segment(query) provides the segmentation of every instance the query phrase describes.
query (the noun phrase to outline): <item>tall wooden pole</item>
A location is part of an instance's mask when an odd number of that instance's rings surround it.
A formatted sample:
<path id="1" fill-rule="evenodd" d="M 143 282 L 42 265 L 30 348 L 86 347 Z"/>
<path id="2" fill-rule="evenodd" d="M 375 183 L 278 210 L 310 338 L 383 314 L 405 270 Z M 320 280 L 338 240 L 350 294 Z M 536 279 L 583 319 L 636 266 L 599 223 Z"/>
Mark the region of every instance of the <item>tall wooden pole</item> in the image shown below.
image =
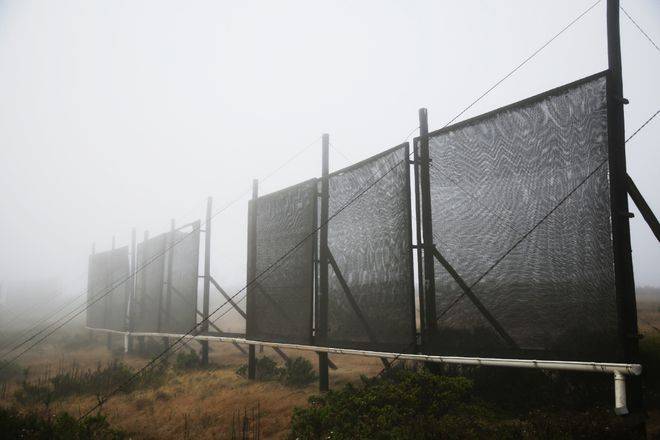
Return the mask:
<path id="1" fill-rule="evenodd" d="M 166 295 L 163 321 L 166 325 L 166 332 L 171 331 L 172 314 L 171 309 L 172 285 L 172 271 L 175 240 L 175 219 L 171 219 L 171 224 L 169 238 L 168 242 L 169 242 L 167 253 L 167 260 L 166 291 Z M 163 337 L 162 341 L 165 349 L 167 350 L 169 346 L 169 337 Z"/>
<path id="2" fill-rule="evenodd" d="M 620 45 L 619 0 L 607 0 L 608 75 L 607 82 L 609 159 L 612 233 L 615 267 L 615 279 L 620 321 L 620 330 L 626 362 L 638 362 L 639 358 L 637 318 L 629 223 L 630 214 L 628 204 L 625 142 L 624 105 L 621 50 Z M 633 414 L 641 415 L 643 408 L 641 377 L 631 377 L 629 381 L 629 402 L 628 407 Z M 643 430 L 643 419 L 639 416 L 641 428 Z"/>
<path id="3" fill-rule="evenodd" d="M 134 331 L 135 295 L 136 290 L 137 250 L 136 228 L 132 228 L 131 235 L 131 265 L 130 267 L 131 277 L 129 293 L 129 299 L 127 303 L 127 322 L 126 329 L 127 333 L 126 340 L 126 352 L 131 353 L 133 352 L 133 337 L 130 333 Z"/>
<path id="4" fill-rule="evenodd" d="M 428 121 L 427 110 L 422 107 L 419 111 L 420 136 L 419 141 L 419 174 L 421 187 L 419 190 L 421 193 L 421 216 L 422 224 L 424 280 L 423 290 L 425 298 L 424 305 L 425 321 L 426 327 L 423 338 L 428 348 L 428 342 L 433 341 L 437 328 L 436 302 L 435 298 L 434 245 L 432 226 L 432 213 L 430 189 L 430 161 L 428 131 Z"/>
<path id="5" fill-rule="evenodd" d="M 257 226 L 258 180 L 254 178 L 252 186 L 252 197 L 248 212 L 248 250 L 247 273 L 247 286 L 251 291 L 255 291 L 254 287 L 255 279 L 257 275 Z M 251 343 L 248 348 L 248 379 L 252 380 L 256 378 L 256 359 L 255 346 Z M 254 308 L 251 300 L 251 306 L 248 310 L 248 318 L 245 325 L 252 325 L 258 317 L 254 313 Z"/>
<path id="6" fill-rule="evenodd" d="M 327 339 L 328 317 L 328 279 L 329 275 L 328 270 L 328 231 L 329 207 L 329 134 L 323 134 L 322 139 L 322 168 L 321 187 L 320 210 L 320 232 L 319 255 L 319 315 L 317 331 L 320 340 L 326 343 Z M 327 352 L 318 352 L 319 368 L 319 388 L 321 392 L 329 391 L 329 385 L 328 356 Z"/>
<path id="7" fill-rule="evenodd" d="M 207 199 L 206 219 L 205 224 L 205 245 L 204 268 L 204 280 L 203 303 L 203 320 L 201 328 L 202 333 L 207 333 L 209 328 L 209 312 L 210 290 L 210 275 L 211 245 L 211 228 L 212 206 L 212 196 Z M 201 363 L 204 365 L 208 365 L 208 358 L 209 350 L 208 341 L 202 341 Z"/>
<path id="8" fill-rule="evenodd" d="M 140 276 L 142 280 L 141 286 L 140 297 L 140 315 L 138 319 L 144 317 L 144 302 L 146 297 L 147 281 L 145 268 L 146 260 L 147 262 L 148 249 L 149 231 L 144 231 L 143 240 L 143 250 L 141 258 L 139 262 Z M 145 336 L 138 336 L 138 348 L 140 353 L 144 354 L 146 349 L 145 344 Z"/>
<path id="9" fill-rule="evenodd" d="M 109 307 L 112 303 L 112 297 L 118 293 L 114 284 L 115 282 L 113 279 L 112 282 L 113 283 L 110 287 L 110 293 L 106 292 L 106 297 L 104 298 L 105 306 L 105 315 L 106 327 L 110 326 L 106 324 L 109 317 L 109 311 L 110 313 Z M 106 345 L 109 351 L 112 349 L 112 334 L 108 331 L 106 338 Z M 114 252 L 116 246 L 115 241 L 115 236 L 112 236 L 112 244 L 111 248 Z"/>

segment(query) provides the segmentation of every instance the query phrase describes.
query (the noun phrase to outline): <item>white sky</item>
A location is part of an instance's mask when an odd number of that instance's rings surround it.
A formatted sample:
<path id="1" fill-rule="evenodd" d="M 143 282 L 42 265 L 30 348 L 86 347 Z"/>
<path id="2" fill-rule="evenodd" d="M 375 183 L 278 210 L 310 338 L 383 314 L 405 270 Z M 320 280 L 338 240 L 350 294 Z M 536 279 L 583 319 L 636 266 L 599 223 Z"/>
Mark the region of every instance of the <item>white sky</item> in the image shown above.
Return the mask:
<path id="1" fill-rule="evenodd" d="M 173 216 L 179 223 L 203 216 L 206 196 L 214 196 L 215 210 L 250 188 L 252 178 L 266 175 L 314 140 L 315 145 L 261 185 L 262 194 L 320 174 L 320 133 L 329 132 L 332 144 L 354 162 L 400 143 L 417 124 L 417 108 L 428 107 L 431 129 L 437 129 L 591 4 L 593 0 L 531 1 L 364 1 L 360 2 L 264 1 L 56 1 L 0 1 L 0 280 L 17 280 L 28 277 L 60 277 L 74 294 L 85 288 L 87 258 L 93 241 L 99 250 L 108 249 L 114 234 L 119 246 L 129 243 L 131 226 L 155 234 L 166 231 Z M 606 69 L 605 1 L 470 111 L 463 119 Z M 632 101 L 626 108 L 626 125 L 629 134 L 660 107 L 660 54 L 622 14 L 621 19 L 625 95 Z M 245 280 L 245 198 L 214 220 L 213 272 L 224 285 L 237 286 Z M 651 205 L 659 215 L 660 117 L 636 137 L 628 147 L 629 172 Z M 637 284 L 660 286 L 660 247 L 638 214 L 632 221 L 634 259 Z M 660 43 L 660 3 L 654 0 L 629 0 L 621 2 L 655 40 Z M 335 170 L 349 163 L 338 151 L 332 151 L 331 167 Z"/>

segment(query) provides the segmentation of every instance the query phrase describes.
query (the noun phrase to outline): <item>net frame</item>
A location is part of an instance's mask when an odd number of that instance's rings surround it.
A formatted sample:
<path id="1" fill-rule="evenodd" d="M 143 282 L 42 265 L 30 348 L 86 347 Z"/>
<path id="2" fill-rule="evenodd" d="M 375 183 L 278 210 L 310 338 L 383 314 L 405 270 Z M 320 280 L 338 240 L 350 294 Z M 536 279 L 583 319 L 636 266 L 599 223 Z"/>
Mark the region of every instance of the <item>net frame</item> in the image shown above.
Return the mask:
<path id="1" fill-rule="evenodd" d="M 609 81 L 608 71 L 603 71 L 519 101 L 443 128 L 433 131 L 428 134 L 429 139 L 462 129 L 469 126 L 474 126 L 487 119 L 509 111 L 518 109 L 567 92 L 582 85 L 599 80 L 604 80 L 606 113 L 610 106 Z M 488 356 L 553 359 L 553 358 L 574 359 L 580 355 L 570 351 L 554 351 L 526 349 L 517 349 L 499 350 L 495 353 L 484 354 Z M 607 179 L 613 174 L 611 151 L 612 145 L 609 136 L 610 122 L 608 113 L 605 122 L 605 134 L 607 138 L 604 142 L 603 154 L 607 165 Z M 622 345 L 619 340 L 611 352 L 586 356 L 592 359 L 596 357 L 616 361 L 622 361 Z M 616 286 L 611 285 L 616 297 L 615 302 L 615 308 L 617 316 L 617 334 L 621 333 L 620 325 L 622 312 L 620 304 L 620 293 Z M 425 348 L 425 352 L 432 354 L 440 352 L 444 355 L 458 354 L 463 355 L 485 355 L 481 353 L 452 353 L 445 350 L 441 350 L 431 341 Z M 608 222 L 608 228 L 612 228 L 611 203 L 610 193 L 611 187 L 606 189 L 611 209 L 607 211 L 609 216 Z M 608 244 L 611 250 L 613 243 L 612 235 L 614 229 L 610 229 L 610 240 Z M 612 276 L 616 271 L 617 261 L 612 258 L 613 263 Z M 436 284 L 438 279 L 437 271 L 445 269 L 438 266 L 436 261 Z M 413 140 L 416 147 L 419 143 L 419 136 Z M 415 186 L 419 190 L 419 181 Z M 438 294 L 438 290 L 436 286 L 436 299 Z M 438 310 L 439 315 L 443 310 Z M 594 178 L 591 174 L 588 178 Z M 423 286 L 420 286 L 420 294 Z M 436 335 L 434 339 L 440 337 Z M 417 167 L 423 166 L 418 164 Z"/>
<path id="2" fill-rule="evenodd" d="M 397 161 L 394 167 L 385 169 L 383 173 L 373 177 L 363 187 L 355 188 L 354 194 L 336 208 L 341 209 L 344 205 L 346 210 L 334 216 L 337 210 L 330 206 L 329 212 L 330 220 L 328 224 L 328 254 L 330 262 L 328 269 L 328 305 L 332 294 L 334 280 L 334 290 L 342 291 L 341 296 L 346 294 L 332 266 L 331 260 L 335 259 L 333 251 L 332 232 L 333 227 L 344 212 L 349 212 L 354 201 L 358 201 L 362 197 L 361 193 L 366 189 L 367 193 L 378 188 L 382 178 L 386 179 L 388 174 L 400 166 L 405 170 L 404 191 L 404 233 L 407 243 L 405 255 L 406 290 L 408 289 L 406 301 L 410 313 L 406 320 L 410 322 L 406 334 L 401 336 L 406 341 L 361 341 L 343 338 L 333 338 L 327 328 L 320 332 L 317 328 L 315 343 L 320 346 L 329 346 L 342 348 L 363 349 L 382 351 L 412 351 L 416 345 L 417 337 L 415 299 L 413 249 L 412 238 L 412 206 L 410 190 L 410 144 L 405 142 L 358 162 L 328 174 L 329 196 L 329 204 L 332 205 L 332 179 L 357 171 L 401 150 L 403 155 Z M 317 317 L 321 316 L 319 289 L 317 289 L 315 301 L 315 312 Z M 326 324 L 328 328 L 332 319 L 328 310 Z M 365 311 L 359 308 L 364 316 Z M 317 326 L 320 324 L 317 319 Z M 335 261 L 339 267 L 339 262 Z"/>

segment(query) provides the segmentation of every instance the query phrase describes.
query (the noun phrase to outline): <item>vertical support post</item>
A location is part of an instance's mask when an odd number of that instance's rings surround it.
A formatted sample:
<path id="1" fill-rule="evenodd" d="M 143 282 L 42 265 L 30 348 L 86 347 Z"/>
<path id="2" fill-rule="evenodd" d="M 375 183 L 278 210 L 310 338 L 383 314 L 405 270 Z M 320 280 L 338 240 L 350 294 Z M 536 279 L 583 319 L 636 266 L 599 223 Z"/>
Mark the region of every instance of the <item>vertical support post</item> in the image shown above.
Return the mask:
<path id="1" fill-rule="evenodd" d="M 166 290 L 166 298 L 164 310 L 165 310 L 164 322 L 169 324 L 171 321 L 171 308 L 172 286 L 171 288 L 172 280 L 172 270 L 175 241 L 175 219 L 171 219 L 171 224 L 169 238 L 169 244 L 167 253 L 168 257 L 167 259 Z M 164 347 L 167 350 L 169 346 L 169 337 L 163 337 L 162 339 Z M 171 328 L 168 324 L 167 331 L 169 332 Z"/>
<path id="2" fill-rule="evenodd" d="M 113 290 L 108 293 L 104 299 L 105 305 L 105 318 L 107 321 L 109 311 L 108 309 L 111 302 L 111 297 L 117 293 Z M 112 349 L 112 335 L 109 331 L 106 336 L 106 345 L 109 351 Z M 115 248 L 115 236 L 112 236 L 112 244 L 111 248 L 114 252 Z M 110 327 L 107 324 L 106 327 Z"/>
<path id="3" fill-rule="evenodd" d="M 319 317 L 317 329 L 319 339 L 323 342 L 327 340 L 328 298 L 328 266 L 329 262 L 328 257 L 328 231 L 329 207 L 329 134 L 323 134 L 322 139 L 322 166 L 320 212 L 320 230 L 319 253 Z M 329 390 L 328 352 L 318 352 L 319 368 L 319 391 L 324 392 Z"/>
<path id="4" fill-rule="evenodd" d="M 91 256 L 95 255 L 95 244 L 93 241 L 91 248 Z M 91 330 L 89 330 L 89 339 L 91 342 L 94 338 L 94 332 Z M 96 298 L 97 293 L 93 292 L 92 293 L 92 298 Z M 90 277 L 90 273 L 88 268 L 88 279 L 88 281 Z M 91 268 L 91 264 L 89 264 L 89 268 Z M 90 293 L 91 292 L 88 292 L 88 298 Z M 91 258 L 90 256 L 90 260 L 91 262 Z"/>
<path id="5" fill-rule="evenodd" d="M 137 249 L 136 228 L 132 228 L 131 235 L 131 284 L 128 303 L 127 301 L 127 322 L 126 329 L 127 333 L 126 340 L 126 352 L 131 353 L 133 352 L 133 337 L 130 333 L 134 331 L 135 295 L 136 291 L 137 256 Z"/>
<path id="6" fill-rule="evenodd" d="M 205 246 L 204 269 L 203 309 L 202 324 L 201 329 L 202 333 L 207 333 L 209 328 L 209 310 L 210 288 L 210 262 L 211 240 L 211 228 L 212 206 L 212 197 L 208 197 L 207 202 L 205 229 Z M 201 342 L 202 347 L 201 360 L 202 365 L 208 365 L 208 358 L 209 348 L 208 341 L 206 340 Z"/>
<path id="7" fill-rule="evenodd" d="M 143 251 L 142 258 L 140 262 L 141 276 L 142 280 L 141 287 L 142 291 L 140 293 L 141 301 L 144 302 L 146 291 L 146 273 L 144 267 L 146 263 L 148 253 L 148 249 L 149 231 L 144 231 L 143 242 Z M 138 348 L 140 353 L 144 354 L 146 350 L 145 343 L 145 336 L 138 336 Z M 140 310 L 142 316 L 144 313 L 144 308 L 142 303 Z M 143 316 L 139 317 L 143 319 Z"/>
<path id="8" fill-rule="evenodd" d="M 257 247 L 257 214 L 258 184 L 258 180 L 254 179 L 252 183 L 252 197 L 248 211 L 248 250 L 247 273 L 247 285 L 252 293 L 254 290 L 254 285 L 257 274 L 257 261 L 256 257 Z M 248 355 L 248 379 L 253 380 L 256 378 L 256 358 L 255 345 L 250 343 Z M 250 301 L 250 306 L 248 309 L 248 318 L 245 325 L 253 325 L 255 319 L 257 318 L 254 313 L 253 301 Z"/>
<path id="9" fill-rule="evenodd" d="M 424 273 L 423 262 L 421 214 L 420 188 L 419 171 L 419 146 L 414 142 L 413 149 L 413 156 L 415 208 L 415 216 L 417 273 L 419 312 L 421 346 L 425 347 L 427 342 L 425 332 L 426 325 L 425 306 L 426 302 L 424 296 Z"/>
<path id="10" fill-rule="evenodd" d="M 625 144 L 624 106 L 620 40 L 619 15 L 619 0 L 607 0 L 608 75 L 607 80 L 608 136 L 609 144 L 609 164 L 611 199 L 611 214 L 617 300 L 619 311 L 619 324 L 626 362 L 639 362 L 638 334 L 635 289 L 632 262 L 630 236 Z M 643 409 L 641 377 L 631 377 L 629 384 L 630 405 L 628 406 L 632 414 L 640 415 Z M 644 429 L 644 419 L 640 417 L 640 428 Z"/>
<path id="11" fill-rule="evenodd" d="M 419 112 L 420 133 L 419 146 L 420 163 L 419 165 L 421 201 L 421 211 L 424 267 L 423 266 L 424 284 L 423 289 L 425 297 L 425 311 L 424 309 L 426 325 L 425 334 L 426 350 L 430 341 L 432 341 L 437 329 L 437 319 L 435 301 L 434 247 L 432 227 L 432 212 L 430 190 L 430 161 L 428 131 L 428 122 L 427 109 L 421 108 Z"/>

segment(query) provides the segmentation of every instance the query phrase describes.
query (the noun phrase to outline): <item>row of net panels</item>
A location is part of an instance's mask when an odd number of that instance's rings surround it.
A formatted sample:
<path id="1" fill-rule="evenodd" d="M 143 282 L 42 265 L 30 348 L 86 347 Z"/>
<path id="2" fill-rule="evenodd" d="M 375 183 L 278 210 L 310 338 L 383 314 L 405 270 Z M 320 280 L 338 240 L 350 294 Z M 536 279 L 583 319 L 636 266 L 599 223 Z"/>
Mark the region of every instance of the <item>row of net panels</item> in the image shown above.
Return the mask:
<path id="1" fill-rule="evenodd" d="M 250 339 L 279 342 L 312 344 L 350 348 L 373 348 L 393 350 L 411 349 L 415 342 L 414 287 L 412 277 L 410 187 L 407 143 L 345 169 L 329 174 L 329 189 L 328 253 L 332 263 L 329 268 L 327 322 L 325 333 L 313 328 L 320 312 L 318 299 L 314 300 L 315 284 L 319 275 L 315 271 L 315 258 L 318 241 L 317 229 L 320 224 L 318 204 L 320 181 L 315 179 L 260 197 L 250 205 L 250 212 L 256 210 L 256 266 L 248 275 L 247 308 L 248 312 L 247 335 Z"/>
<path id="2" fill-rule="evenodd" d="M 191 233 L 177 230 L 155 236 L 138 244 L 137 253 L 137 276 L 132 276 L 129 266 L 128 247 L 95 254 L 90 257 L 89 267 L 87 325 L 91 327 L 122 331 L 128 330 L 131 321 L 131 331 L 147 332 L 184 333 L 189 331 L 197 324 L 197 300 L 199 249 L 200 234 L 199 227 L 194 227 Z M 134 287 L 136 292 L 128 305 Z"/>
<path id="3" fill-rule="evenodd" d="M 430 335 L 425 350 L 432 354 L 480 356 L 618 360 L 622 358 L 614 276 L 608 155 L 607 82 L 604 72 L 429 134 L 431 211 L 435 247 L 451 270 L 436 260 L 436 307 L 438 331 Z M 257 199 L 257 283 L 248 290 L 248 338 L 354 348 L 409 350 L 415 345 L 415 323 L 408 161 L 407 146 L 402 146 L 330 175 L 329 182 L 330 221 L 328 225 L 328 246 L 331 258 L 326 338 L 313 337 L 320 310 L 312 308 L 314 284 L 319 278 L 312 273 L 317 238 L 314 232 L 319 225 L 314 180 Z"/>

